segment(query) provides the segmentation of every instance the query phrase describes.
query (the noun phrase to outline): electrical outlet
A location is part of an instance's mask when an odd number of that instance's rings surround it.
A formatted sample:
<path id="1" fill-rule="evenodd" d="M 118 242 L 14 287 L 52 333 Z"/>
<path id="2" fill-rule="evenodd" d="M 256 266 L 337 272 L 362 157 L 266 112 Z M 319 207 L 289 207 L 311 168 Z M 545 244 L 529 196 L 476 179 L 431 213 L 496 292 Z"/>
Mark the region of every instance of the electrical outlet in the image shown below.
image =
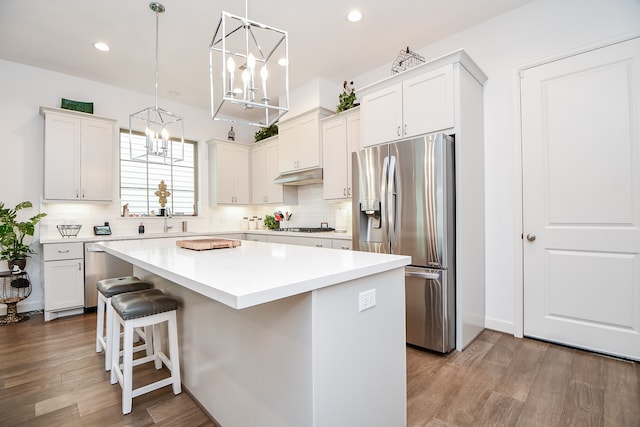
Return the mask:
<path id="1" fill-rule="evenodd" d="M 376 292 L 375 288 L 370 290 L 359 293 L 359 312 L 367 310 L 374 307 L 376 304 Z"/>

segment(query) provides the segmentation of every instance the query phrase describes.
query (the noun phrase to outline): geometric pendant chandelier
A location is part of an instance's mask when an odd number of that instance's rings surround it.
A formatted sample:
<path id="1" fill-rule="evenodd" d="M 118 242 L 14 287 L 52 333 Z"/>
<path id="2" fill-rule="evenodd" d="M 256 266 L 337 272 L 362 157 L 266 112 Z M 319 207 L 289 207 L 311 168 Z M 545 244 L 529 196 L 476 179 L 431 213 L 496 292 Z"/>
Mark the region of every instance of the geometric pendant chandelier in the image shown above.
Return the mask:
<path id="1" fill-rule="evenodd" d="M 288 32 L 248 19 L 248 0 L 245 0 L 245 16 L 241 17 L 223 11 L 209 48 L 210 60 L 210 77 L 211 111 L 212 119 L 243 123 L 255 126 L 267 127 L 279 120 L 289 109 L 289 79 Z"/>
<path id="2" fill-rule="evenodd" d="M 131 159 L 153 163 L 173 163 L 184 159 L 184 126 L 182 118 L 158 106 L 158 28 L 159 14 L 165 12 L 165 7 L 159 3 L 153 2 L 148 5 L 156 15 L 155 71 L 155 103 L 153 107 L 148 107 L 129 116 L 129 143 Z M 133 129 L 145 129 L 142 135 Z"/>

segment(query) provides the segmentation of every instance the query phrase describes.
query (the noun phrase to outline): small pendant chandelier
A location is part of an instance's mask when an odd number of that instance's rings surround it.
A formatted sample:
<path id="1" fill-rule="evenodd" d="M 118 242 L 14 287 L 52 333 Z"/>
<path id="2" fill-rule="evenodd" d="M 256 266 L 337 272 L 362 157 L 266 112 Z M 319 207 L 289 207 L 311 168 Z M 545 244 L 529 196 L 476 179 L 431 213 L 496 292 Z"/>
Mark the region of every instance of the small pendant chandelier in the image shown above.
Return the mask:
<path id="1" fill-rule="evenodd" d="M 161 3 L 151 2 L 148 7 L 156 14 L 155 76 L 155 105 L 144 109 L 129 116 L 129 142 L 131 159 L 155 163 L 173 163 L 184 159 L 184 126 L 182 118 L 158 106 L 158 30 L 159 14 L 165 12 L 165 7 Z M 140 129 L 144 125 L 144 132 L 142 136 L 134 130 L 136 123 Z"/>
<path id="2" fill-rule="evenodd" d="M 244 123 L 255 126 L 268 127 L 281 118 L 289 110 L 288 43 L 288 32 L 248 19 L 248 0 L 245 0 L 245 18 L 223 11 L 218 25 L 210 45 L 210 75 L 211 113 L 213 119 Z"/>

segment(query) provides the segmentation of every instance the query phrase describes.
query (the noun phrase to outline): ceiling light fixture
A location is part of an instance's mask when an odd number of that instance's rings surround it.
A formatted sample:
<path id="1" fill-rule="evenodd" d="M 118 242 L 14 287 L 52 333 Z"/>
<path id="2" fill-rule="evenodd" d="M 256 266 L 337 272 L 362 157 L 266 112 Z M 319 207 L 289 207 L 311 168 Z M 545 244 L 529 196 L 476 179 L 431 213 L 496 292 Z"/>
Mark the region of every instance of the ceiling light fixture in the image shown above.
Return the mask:
<path id="1" fill-rule="evenodd" d="M 248 19 L 248 0 L 245 0 L 245 18 L 223 11 L 209 48 L 210 54 L 210 86 L 212 119 L 243 123 L 255 126 L 268 127 L 281 118 L 289 110 L 288 43 L 288 32 Z"/>
<path id="2" fill-rule="evenodd" d="M 362 13 L 359 10 L 355 9 L 348 13 L 347 18 L 350 22 L 358 22 L 360 21 L 362 17 Z"/>
<path id="3" fill-rule="evenodd" d="M 184 159 L 184 126 L 182 118 L 168 111 L 158 107 L 158 30 L 159 14 L 165 12 L 165 7 L 161 3 L 152 2 L 148 5 L 156 15 L 155 77 L 155 103 L 153 107 L 148 107 L 129 116 L 129 138 L 131 159 L 155 163 L 173 163 Z M 140 138 L 135 133 L 135 123 L 144 123 L 144 137 Z M 137 141 L 145 141 L 139 145 Z"/>
<path id="4" fill-rule="evenodd" d="M 110 48 L 106 43 L 102 42 L 98 42 L 94 43 L 94 45 L 95 48 L 101 51 L 106 52 L 110 51 Z"/>

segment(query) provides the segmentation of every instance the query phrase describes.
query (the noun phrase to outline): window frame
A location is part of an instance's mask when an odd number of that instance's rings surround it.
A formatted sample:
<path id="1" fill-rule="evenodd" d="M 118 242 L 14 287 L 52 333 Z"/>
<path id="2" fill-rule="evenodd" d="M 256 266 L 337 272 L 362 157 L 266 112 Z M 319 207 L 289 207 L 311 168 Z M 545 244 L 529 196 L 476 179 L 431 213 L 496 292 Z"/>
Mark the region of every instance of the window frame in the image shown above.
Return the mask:
<path id="1" fill-rule="evenodd" d="M 151 214 L 152 194 L 156 189 L 149 186 L 149 165 L 161 163 L 147 160 L 129 159 L 123 159 L 123 150 L 129 150 L 123 145 L 129 143 L 130 132 L 135 135 L 144 137 L 144 132 L 120 128 L 119 133 L 119 152 L 118 175 L 119 198 L 121 205 L 128 202 L 122 198 L 123 185 L 122 180 L 123 176 L 122 171 L 123 162 L 138 163 L 145 164 L 146 187 L 146 203 L 147 209 L 146 213 L 135 213 L 134 217 L 150 217 L 159 216 L 159 212 L 154 215 Z M 199 216 L 198 208 L 199 196 L 199 189 L 198 152 L 198 142 L 194 140 L 183 139 L 185 145 L 189 144 L 193 146 L 193 211 L 191 214 L 179 215 L 177 216 L 192 217 Z M 167 163 L 165 166 L 170 168 L 169 177 L 171 184 L 167 186 L 169 191 L 173 193 L 174 179 L 174 166 L 182 167 L 178 164 Z M 167 208 L 168 206 L 173 217 L 174 213 L 174 199 L 172 194 L 167 202 Z M 169 138 L 174 142 L 180 142 L 179 138 Z M 143 188 L 131 186 L 126 188 L 137 188 L 141 190 Z"/>

